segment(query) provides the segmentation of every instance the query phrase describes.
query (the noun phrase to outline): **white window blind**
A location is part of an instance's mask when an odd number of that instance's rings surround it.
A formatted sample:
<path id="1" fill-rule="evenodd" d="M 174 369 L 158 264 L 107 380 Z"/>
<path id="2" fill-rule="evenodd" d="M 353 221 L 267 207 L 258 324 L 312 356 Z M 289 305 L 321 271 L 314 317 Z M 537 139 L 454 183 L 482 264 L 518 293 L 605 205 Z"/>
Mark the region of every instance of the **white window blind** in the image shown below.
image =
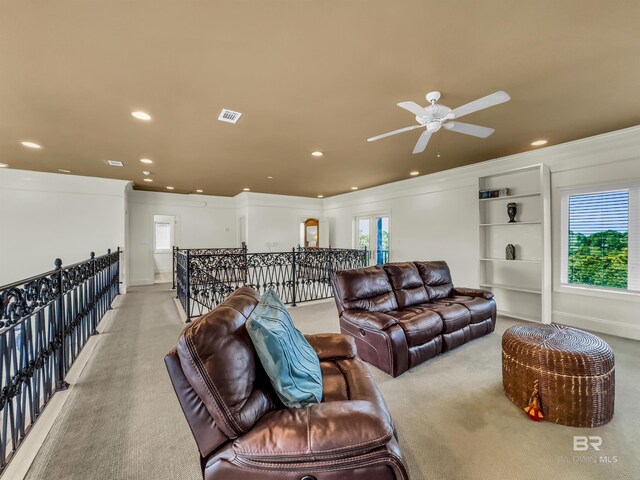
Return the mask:
<path id="1" fill-rule="evenodd" d="M 155 250 L 171 250 L 171 224 L 167 223 L 155 223 Z"/>
<path id="2" fill-rule="evenodd" d="M 563 194 L 563 238 L 562 279 L 565 284 L 640 292 L 640 235 L 639 200 L 640 186 L 634 185 L 627 188 L 604 191 L 594 190 Z"/>

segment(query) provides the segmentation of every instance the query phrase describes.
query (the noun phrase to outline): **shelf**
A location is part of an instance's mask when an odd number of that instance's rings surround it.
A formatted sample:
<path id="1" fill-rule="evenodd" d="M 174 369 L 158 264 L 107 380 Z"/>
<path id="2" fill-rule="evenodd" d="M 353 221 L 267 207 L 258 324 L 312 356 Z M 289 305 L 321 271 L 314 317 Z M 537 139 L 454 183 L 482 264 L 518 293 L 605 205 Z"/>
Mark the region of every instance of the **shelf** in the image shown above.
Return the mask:
<path id="1" fill-rule="evenodd" d="M 488 283 L 479 284 L 481 287 L 496 288 L 525 293 L 538 294 L 542 293 L 540 289 L 530 288 L 526 288 L 508 285 Z"/>
<path id="2" fill-rule="evenodd" d="M 542 223 L 540 222 L 505 222 L 503 223 L 490 223 L 480 224 L 478 225 L 482 227 L 491 226 L 504 226 L 513 225 L 511 226 L 520 225 L 539 225 Z"/>
<path id="3" fill-rule="evenodd" d="M 477 200 L 482 201 L 503 200 L 508 199 L 521 198 L 535 196 L 539 196 L 542 194 L 539 192 L 531 192 L 533 193 L 520 194 L 503 196 L 501 197 L 495 197 L 489 198 L 479 199 Z"/>
<path id="4" fill-rule="evenodd" d="M 542 264 L 541 260 L 522 260 L 520 259 L 510 260 L 498 258 L 480 258 L 480 261 L 493 261 L 504 262 L 519 263 L 517 262 L 523 263 Z"/>

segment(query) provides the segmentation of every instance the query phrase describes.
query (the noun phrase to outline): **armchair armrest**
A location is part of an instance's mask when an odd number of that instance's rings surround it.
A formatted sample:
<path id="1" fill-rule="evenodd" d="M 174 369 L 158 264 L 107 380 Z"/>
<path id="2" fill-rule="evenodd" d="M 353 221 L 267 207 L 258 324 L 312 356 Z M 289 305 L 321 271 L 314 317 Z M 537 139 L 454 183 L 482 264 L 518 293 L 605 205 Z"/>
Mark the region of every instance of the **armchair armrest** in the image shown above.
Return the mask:
<path id="1" fill-rule="evenodd" d="M 326 360 L 340 358 L 353 358 L 357 356 L 357 352 L 354 340 L 350 336 L 339 334 L 317 334 L 313 335 L 304 335 L 317 354 L 320 360 Z"/>
<path id="2" fill-rule="evenodd" d="M 480 297 L 488 300 L 493 299 L 494 295 L 492 292 L 485 290 L 468 288 L 464 288 L 454 288 L 453 295 L 469 296 L 474 297 Z"/>
<path id="3" fill-rule="evenodd" d="M 308 461 L 328 460 L 348 457 L 360 453 L 385 445 L 393 437 L 393 426 L 388 413 L 372 402 L 356 400 L 316 404 L 305 408 L 276 410 L 265 414 L 253 428 L 234 442 L 233 448 L 238 458 L 242 459 L 275 462 Z"/>
<path id="4" fill-rule="evenodd" d="M 376 329 L 380 330 L 384 330 L 398 323 L 397 320 L 393 317 L 382 312 L 371 312 L 364 310 L 350 309 L 352 310 L 346 310 L 342 313 L 342 317 L 351 322 L 358 325 L 362 325 L 364 327 Z"/>

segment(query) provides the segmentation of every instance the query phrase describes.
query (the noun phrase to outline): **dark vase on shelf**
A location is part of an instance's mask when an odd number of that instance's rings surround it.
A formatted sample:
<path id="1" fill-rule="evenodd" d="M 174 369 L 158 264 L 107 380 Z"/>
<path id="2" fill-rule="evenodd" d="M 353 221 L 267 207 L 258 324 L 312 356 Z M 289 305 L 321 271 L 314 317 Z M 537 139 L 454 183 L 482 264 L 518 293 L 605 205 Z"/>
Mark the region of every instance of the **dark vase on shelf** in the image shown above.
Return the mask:
<path id="1" fill-rule="evenodd" d="M 507 207 L 507 211 L 509 218 L 509 223 L 514 223 L 516 222 L 515 217 L 517 213 L 517 204 L 512 202 L 513 203 L 508 203 Z"/>
<path id="2" fill-rule="evenodd" d="M 512 244 L 508 244 L 505 250 L 506 260 L 514 260 L 516 259 L 515 252 L 515 246 Z"/>

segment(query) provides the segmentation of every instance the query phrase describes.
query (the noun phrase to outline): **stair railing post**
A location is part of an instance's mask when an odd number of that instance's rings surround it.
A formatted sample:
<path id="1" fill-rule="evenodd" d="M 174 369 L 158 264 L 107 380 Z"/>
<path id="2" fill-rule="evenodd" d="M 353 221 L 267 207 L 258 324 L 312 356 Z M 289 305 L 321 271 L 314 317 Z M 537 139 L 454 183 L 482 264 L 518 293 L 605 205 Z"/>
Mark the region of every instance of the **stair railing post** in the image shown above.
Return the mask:
<path id="1" fill-rule="evenodd" d="M 176 246 L 172 246 L 172 289 L 176 289 L 176 260 L 177 248 Z"/>
<path id="2" fill-rule="evenodd" d="M 62 264 L 62 259 L 56 258 L 55 263 L 57 272 L 58 294 L 57 303 L 58 301 L 58 334 L 60 342 L 58 357 L 58 375 L 57 390 L 66 390 L 70 385 L 64 380 L 66 373 L 66 336 L 65 331 L 66 327 L 66 323 L 64 303 L 64 286 Z"/>
<path id="3" fill-rule="evenodd" d="M 116 295 L 120 295 L 120 256 L 122 252 L 119 246 L 117 248 L 117 252 L 116 273 L 115 271 L 116 279 L 116 283 L 117 287 L 116 291 Z"/>
<path id="4" fill-rule="evenodd" d="M 113 286 L 111 284 L 113 277 L 113 266 L 111 263 L 111 249 L 108 249 L 107 252 L 108 263 L 107 272 L 108 278 L 106 279 L 107 293 L 107 306 L 110 311 L 112 309 L 111 305 L 112 301 L 112 290 Z"/>
<path id="5" fill-rule="evenodd" d="M 190 322 L 191 317 L 190 300 L 190 249 L 186 249 L 186 285 L 185 289 L 186 307 L 187 322 Z"/>
<path id="6" fill-rule="evenodd" d="M 98 316 L 98 308 L 96 300 L 97 296 L 97 288 L 96 267 L 95 252 L 91 252 L 90 258 L 92 265 L 92 275 L 90 285 L 90 297 L 92 325 L 92 330 L 91 335 L 95 335 L 99 333 L 97 330 Z"/>
<path id="7" fill-rule="evenodd" d="M 292 303 L 291 305 L 295 307 L 296 305 L 296 298 L 297 280 L 296 263 L 297 259 L 296 255 L 296 251 L 295 247 L 293 248 L 292 249 Z"/>

